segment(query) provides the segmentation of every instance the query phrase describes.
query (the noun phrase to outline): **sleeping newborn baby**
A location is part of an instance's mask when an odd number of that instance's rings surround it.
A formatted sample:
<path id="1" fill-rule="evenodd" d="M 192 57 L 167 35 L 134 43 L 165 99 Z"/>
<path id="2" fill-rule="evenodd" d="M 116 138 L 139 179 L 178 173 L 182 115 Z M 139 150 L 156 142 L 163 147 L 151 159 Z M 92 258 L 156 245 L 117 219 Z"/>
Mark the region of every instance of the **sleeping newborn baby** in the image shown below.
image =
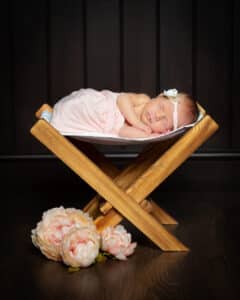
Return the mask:
<path id="1" fill-rule="evenodd" d="M 168 90 L 161 93 L 154 98 L 151 98 L 145 94 L 131 93 L 117 93 L 107 90 L 98 91 L 94 89 L 87 88 L 76 91 L 61 99 L 54 105 L 51 123 L 56 129 L 64 133 L 74 133 L 79 134 L 92 132 L 131 138 L 159 136 L 159 134 L 163 134 L 188 124 L 195 122 L 198 116 L 198 109 L 195 101 L 187 93 L 180 93 L 175 89 Z"/>

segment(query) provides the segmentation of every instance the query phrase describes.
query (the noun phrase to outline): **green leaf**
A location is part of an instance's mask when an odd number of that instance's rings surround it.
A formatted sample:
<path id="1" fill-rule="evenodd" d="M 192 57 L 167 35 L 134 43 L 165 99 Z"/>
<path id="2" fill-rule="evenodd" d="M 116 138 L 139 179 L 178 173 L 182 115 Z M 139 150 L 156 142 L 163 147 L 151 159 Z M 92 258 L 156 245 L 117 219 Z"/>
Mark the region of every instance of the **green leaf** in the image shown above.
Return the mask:
<path id="1" fill-rule="evenodd" d="M 100 252 L 96 258 L 95 261 L 97 263 L 105 262 L 107 259 L 106 255 L 104 255 L 104 254 Z"/>
<path id="2" fill-rule="evenodd" d="M 68 272 L 72 273 L 75 272 L 80 271 L 80 267 L 68 267 Z"/>
<path id="3" fill-rule="evenodd" d="M 108 252 L 100 252 L 103 256 L 110 257 L 110 259 L 113 255 Z"/>

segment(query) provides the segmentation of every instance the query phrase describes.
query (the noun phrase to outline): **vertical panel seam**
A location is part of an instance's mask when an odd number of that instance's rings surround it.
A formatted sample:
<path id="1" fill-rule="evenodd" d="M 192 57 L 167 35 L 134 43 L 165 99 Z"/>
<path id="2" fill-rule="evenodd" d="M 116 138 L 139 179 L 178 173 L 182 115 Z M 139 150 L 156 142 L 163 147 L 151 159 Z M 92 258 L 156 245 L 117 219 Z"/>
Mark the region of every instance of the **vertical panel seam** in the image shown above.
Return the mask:
<path id="1" fill-rule="evenodd" d="M 83 0 L 82 3 L 82 15 L 83 37 L 83 74 L 83 80 L 84 88 L 87 88 L 88 86 L 88 72 L 87 55 L 87 7 L 86 0 Z"/>
<path id="2" fill-rule="evenodd" d="M 47 98 L 47 102 L 51 104 L 52 104 L 51 99 L 52 86 L 51 83 L 52 76 L 51 75 L 51 30 L 50 26 L 51 20 L 50 21 L 51 15 L 51 2 L 47 0 L 46 1 L 46 24 L 45 28 L 46 32 L 45 31 L 46 39 L 46 82 Z"/>
<path id="3" fill-rule="evenodd" d="M 8 152 L 16 153 L 16 133 L 17 127 L 16 120 L 15 96 L 16 92 L 15 91 L 15 71 L 16 73 L 15 66 L 15 59 L 14 38 L 14 32 L 13 23 L 14 19 L 13 17 L 14 9 L 12 1 L 8 1 L 8 14 L 9 18 L 8 19 L 9 35 L 9 39 L 10 59 L 10 94 L 9 92 L 12 114 L 14 117 L 15 115 L 14 119 L 13 117 L 11 123 L 12 125 L 11 130 L 12 138 L 10 142 L 10 143 L 12 150 Z"/>
<path id="4" fill-rule="evenodd" d="M 161 87 L 160 80 L 161 80 L 160 75 L 160 1 L 156 0 L 155 4 L 156 6 L 156 24 L 155 22 L 156 30 L 156 82 L 155 84 L 156 94 L 157 96 L 160 92 Z"/>
<path id="5" fill-rule="evenodd" d="M 120 75 L 120 90 L 123 91 L 124 91 L 125 86 L 124 85 L 124 47 L 124 0 L 119 0 L 119 35 L 120 55 L 119 57 L 120 61 L 119 63 L 120 67 L 120 71 L 119 69 Z"/>
<path id="6" fill-rule="evenodd" d="M 197 65 L 197 41 L 198 37 L 197 30 L 197 22 L 198 18 L 197 11 L 197 5 L 196 1 L 192 0 L 192 95 L 195 100 L 197 97 L 197 84 L 196 86 L 197 78 L 197 71 L 196 73 Z"/>
<path id="7" fill-rule="evenodd" d="M 234 134 L 233 127 L 233 117 L 232 119 L 233 113 L 233 106 L 234 98 L 233 94 L 234 86 L 234 70 L 235 50 L 235 12 L 235 0 L 232 0 L 230 6 L 231 4 L 231 13 L 230 11 L 231 17 L 230 15 L 231 21 L 231 26 L 230 31 L 231 29 L 230 42 L 230 49 L 229 53 L 231 53 L 230 58 L 230 66 L 229 83 L 229 87 L 230 91 L 229 92 L 230 96 L 229 115 L 230 120 L 229 124 L 231 125 L 229 129 L 230 139 L 229 145 L 231 150 L 233 147 L 233 132 Z"/>

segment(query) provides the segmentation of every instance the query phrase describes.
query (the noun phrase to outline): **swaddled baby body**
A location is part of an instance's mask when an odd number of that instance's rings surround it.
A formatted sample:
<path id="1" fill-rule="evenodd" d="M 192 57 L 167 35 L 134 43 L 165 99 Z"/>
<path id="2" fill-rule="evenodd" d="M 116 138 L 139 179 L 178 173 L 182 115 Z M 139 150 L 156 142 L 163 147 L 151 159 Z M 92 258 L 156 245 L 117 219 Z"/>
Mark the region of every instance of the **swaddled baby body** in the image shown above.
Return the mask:
<path id="1" fill-rule="evenodd" d="M 124 119 L 117 106 L 117 98 L 119 94 L 107 90 L 99 91 L 89 88 L 87 89 L 80 89 L 61 99 L 54 105 L 51 123 L 55 128 L 62 132 L 80 133 L 95 132 L 109 134 L 118 134 L 119 130 L 124 125 Z"/>
<path id="2" fill-rule="evenodd" d="M 166 133 L 193 122 L 197 119 L 198 111 L 195 101 L 188 95 L 184 93 L 179 93 L 174 89 L 166 91 L 151 99 L 150 97 L 144 94 L 130 93 L 116 93 L 109 90 L 104 90 L 98 91 L 94 89 L 89 88 L 76 91 L 61 99 L 54 105 L 51 123 L 58 131 L 65 133 L 73 133 L 77 134 L 86 133 L 100 133 L 125 137 L 133 138 L 153 136 Z"/>

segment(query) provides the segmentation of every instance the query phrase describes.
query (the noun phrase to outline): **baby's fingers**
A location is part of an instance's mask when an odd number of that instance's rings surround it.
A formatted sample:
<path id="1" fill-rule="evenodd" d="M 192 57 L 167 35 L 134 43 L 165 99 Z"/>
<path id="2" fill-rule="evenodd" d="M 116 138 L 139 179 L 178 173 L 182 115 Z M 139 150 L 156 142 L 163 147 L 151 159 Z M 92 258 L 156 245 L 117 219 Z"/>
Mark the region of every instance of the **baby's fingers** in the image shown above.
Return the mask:
<path id="1" fill-rule="evenodd" d="M 141 122 L 137 124 L 137 127 L 145 132 L 150 134 L 152 132 L 150 127 L 149 127 L 143 123 Z"/>
<path id="2" fill-rule="evenodd" d="M 144 125 L 143 129 L 146 133 L 151 134 L 152 131 L 151 128 L 145 125 Z"/>

